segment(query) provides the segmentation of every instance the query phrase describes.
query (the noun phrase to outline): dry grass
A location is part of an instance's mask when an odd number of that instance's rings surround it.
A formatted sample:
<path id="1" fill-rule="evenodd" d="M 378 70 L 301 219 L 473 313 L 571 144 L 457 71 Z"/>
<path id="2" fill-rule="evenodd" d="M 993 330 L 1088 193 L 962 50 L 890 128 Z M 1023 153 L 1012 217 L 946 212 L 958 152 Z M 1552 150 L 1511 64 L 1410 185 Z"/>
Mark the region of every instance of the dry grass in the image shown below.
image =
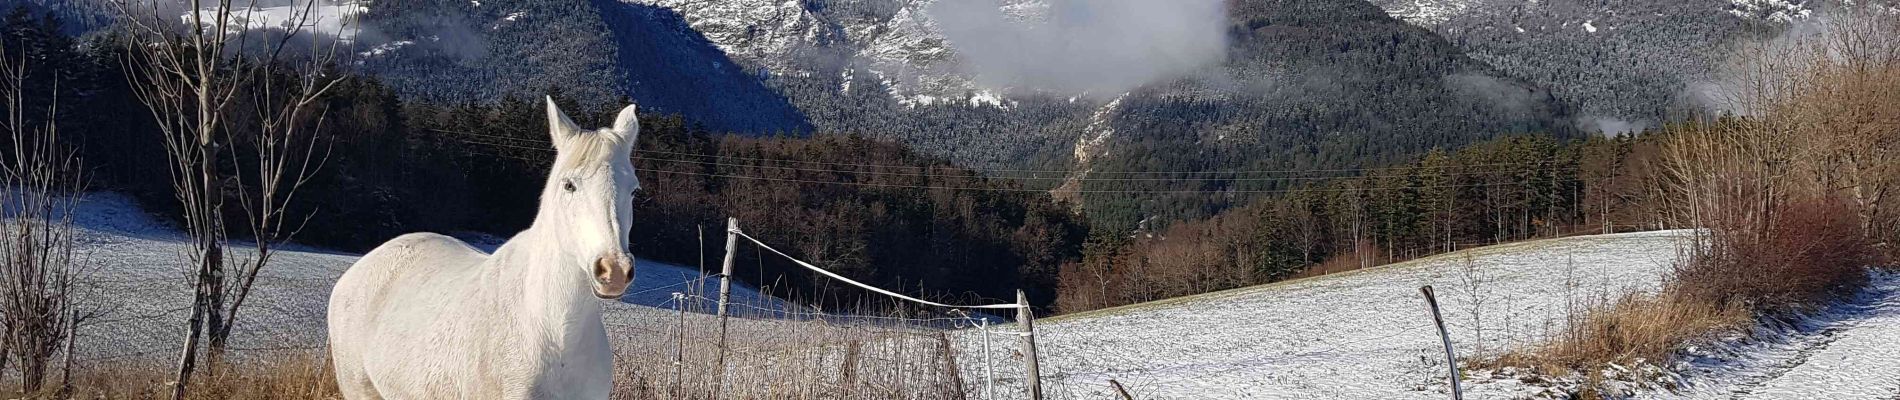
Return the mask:
<path id="1" fill-rule="evenodd" d="M 1310 267 L 1304 269 L 1287 279 L 1300 279 L 1352 271 L 1392 263 L 1400 260 L 1384 256 L 1378 247 L 1368 242 L 1358 246 L 1352 251 L 1336 255 Z"/>
<path id="2" fill-rule="evenodd" d="M 723 370 L 719 358 L 719 320 L 694 307 L 708 303 L 687 301 L 688 313 L 667 326 L 622 326 L 628 336 L 616 339 L 614 399 L 961 399 L 981 381 L 966 381 L 957 363 L 960 350 L 945 332 L 928 326 L 950 324 L 955 320 L 918 318 L 890 307 L 877 307 L 878 311 L 851 313 L 857 317 L 825 316 L 799 309 L 787 314 L 785 306 L 737 305 L 729 322 Z M 982 357 L 978 353 L 962 357 Z"/>
<path id="3" fill-rule="evenodd" d="M 1547 375 L 1579 374 L 1585 379 L 1577 397 L 1597 398 L 1599 372 L 1610 364 L 1628 365 L 1641 360 L 1664 366 L 1684 346 L 1727 331 L 1745 333 L 1760 321 L 1818 307 L 1863 284 L 1867 267 L 1889 262 L 1878 253 L 1891 250 L 1894 203 L 1888 196 L 1900 182 L 1900 171 L 1894 162 L 1900 132 L 1900 37 L 1892 36 L 1900 15 L 1835 9 L 1839 14 L 1807 35 L 1800 29 L 1772 42 L 1741 47 L 1727 72 L 1731 106 L 1740 117 L 1676 130 L 1666 143 L 1656 188 L 1668 195 L 1665 215 L 1677 225 L 1706 228 L 1659 293 L 1600 300 L 1572 314 L 1568 327 L 1545 344 L 1499 358 L 1501 364 L 1532 367 Z"/>
<path id="4" fill-rule="evenodd" d="M 1715 333 L 1742 330 L 1754 323 L 1754 316 L 1750 311 L 1736 303 L 1717 304 L 1683 298 L 1674 291 L 1657 294 L 1631 294 L 1592 306 L 1572 319 L 1551 341 L 1541 346 L 1505 354 L 1494 361 L 1497 365 L 1527 367 L 1540 372 L 1558 375 L 1573 373 L 1588 375 L 1595 369 L 1611 364 L 1631 365 L 1641 361 L 1655 362 L 1666 359 L 1682 345 Z"/>
<path id="5" fill-rule="evenodd" d="M 1585 378 L 1578 397 L 1599 398 L 1600 371 L 1611 365 L 1631 366 L 1643 363 L 1666 365 L 1684 346 L 1727 333 L 1747 333 L 1760 319 L 1780 317 L 1792 311 L 1811 310 L 1863 283 L 1866 265 L 1874 260 L 1873 248 L 1860 235 L 1856 221 L 1843 202 L 1815 200 L 1780 206 L 1767 226 L 1718 225 L 1700 238 L 1705 242 L 1691 247 L 1664 288 L 1656 294 L 1631 294 L 1587 304 L 1568 318 L 1567 325 L 1545 344 L 1502 355 L 1498 359 L 1477 362 L 1491 367 L 1504 366 L 1526 367 L 1549 376 L 1577 375 Z"/>
<path id="6" fill-rule="evenodd" d="M 730 328 L 724 373 L 720 373 L 717 318 L 702 314 L 688 314 L 682 324 L 638 330 L 616 339 L 613 399 L 961 399 L 981 384 L 979 376 L 966 382 L 957 363 L 960 350 L 943 331 L 917 326 L 919 319 L 880 317 L 824 321 L 809 315 L 751 315 L 758 318 L 733 319 Z M 292 400 L 340 398 L 331 366 L 320 351 L 289 356 L 246 357 L 218 373 L 202 374 L 194 378 L 187 399 L 271 399 Z M 60 393 L 57 372 L 43 394 L 23 395 L 16 391 L 0 391 L 0 398 L 169 399 L 175 367 L 159 360 L 88 366 L 74 373 L 70 392 Z"/>
<path id="7" fill-rule="evenodd" d="M 340 398 L 332 370 L 323 355 L 314 353 L 285 356 L 269 359 L 247 360 L 230 365 L 219 373 L 201 375 L 193 379 L 191 390 L 187 392 L 187 399 L 265 399 L 296 400 Z M 170 399 L 175 367 L 160 363 L 138 362 L 105 365 L 74 371 L 70 398 L 83 399 Z M 22 396 L 17 392 L 6 392 L 7 398 L 67 398 L 57 391 L 57 382 L 52 382 L 53 389 L 30 396 Z"/>

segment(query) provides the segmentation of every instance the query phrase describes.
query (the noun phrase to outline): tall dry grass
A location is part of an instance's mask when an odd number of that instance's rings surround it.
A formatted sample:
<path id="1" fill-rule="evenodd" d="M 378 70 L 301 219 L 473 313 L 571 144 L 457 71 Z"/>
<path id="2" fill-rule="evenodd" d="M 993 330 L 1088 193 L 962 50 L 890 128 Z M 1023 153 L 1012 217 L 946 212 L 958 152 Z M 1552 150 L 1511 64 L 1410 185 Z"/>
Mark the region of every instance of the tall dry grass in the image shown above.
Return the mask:
<path id="1" fill-rule="evenodd" d="M 970 320 L 960 315 L 929 314 L 895 304 L 856 307 L 853 312 L 823 312 L 785 302 L 757 302 L 733 305 L 727 322 L 722 364 L 719 320 L 712 299 L 690 295 L 673 303 L 674 319 L 661 324 L 618 325 L 609 329 L 622 335 L 615 339 L 615 399 L 961 399 L 981 384 L 980 377 L 965 377 L 958 359 L 981 356 L 958 347 L 948 328 L 967 325 Z"/>
<path id="2" fill-rule="evenodd" d="M 186 399 L 252 399 L 311 400 L 340 398 L 332 370 L 324 354 L 315 352 L 268 358 L 250 358 L 233 362 L 216 372 L 203 371 L 191 381 L 192 389 L 187 392 Z M 117 363 L 89 366 L 73 371 L 71 388 L 50 388 L 34 393 L 9 392 L 1 394 L 9 398 L 48 399 L 171 399 L 176 371 L 172 365 L 142 361 L 128 361 Z"/>
<path id="3" fill-rule="evenodd" d="M 688 312 L 662 324 L 647 314 L 635 320 L 609 321 L 614 350 L 613 399 L 964 399 L 981 385 L 980 376 L 965 377 L 959 357 L 982 357 L 958 346 L 946 327 L 964 320 L 955 316 L 923 317 L 895 311 L 825 314 L 783 305 L 735 305 L 727 329 L 722 370 L 718 317 L 698 311 L 714 311 L 708 302 L 688 303 Z M 220 371 L 202 371 L 193 378 L 187 399 L 340 399 L 331 365 L 321 350 L 301 354 L 236 357 Z M 30 394 L 0 393 L 7 398 L 170 399 L 175 370 L 164 362 L 145 360 L 85 366 L 73 372 L 72 386 L 64 391 L 57 387 Z"/>

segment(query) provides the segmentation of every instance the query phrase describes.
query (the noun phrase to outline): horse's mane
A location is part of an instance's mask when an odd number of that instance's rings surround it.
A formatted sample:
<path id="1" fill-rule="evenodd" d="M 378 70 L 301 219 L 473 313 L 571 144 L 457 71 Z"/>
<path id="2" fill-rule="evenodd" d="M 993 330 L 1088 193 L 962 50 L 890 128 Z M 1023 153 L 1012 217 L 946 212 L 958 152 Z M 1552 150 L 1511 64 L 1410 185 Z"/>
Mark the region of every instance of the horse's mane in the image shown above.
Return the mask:
<path id="1" fill-rule="evenodd" d="M 557 167 L 561 169 L 569 169 L 595 163 L 599 163 L 630 156 L 631 147 L 626 138 L 610 129 L 602 129 L 594 131 L 576 133 L 567 139 L 567 148 L 561 150 L 562 160 Z"/>

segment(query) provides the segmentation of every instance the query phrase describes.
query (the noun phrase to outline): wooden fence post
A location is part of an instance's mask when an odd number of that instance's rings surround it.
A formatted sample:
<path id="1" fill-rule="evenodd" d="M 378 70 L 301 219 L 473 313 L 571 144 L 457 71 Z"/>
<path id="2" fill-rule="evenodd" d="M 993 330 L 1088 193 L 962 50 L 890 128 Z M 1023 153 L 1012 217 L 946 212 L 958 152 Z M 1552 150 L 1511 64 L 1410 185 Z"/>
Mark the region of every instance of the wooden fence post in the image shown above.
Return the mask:
<path id="1" fill-rule="evenodd" d="M 979 320 L 979 328 L 983 338 L 983 356 L 985 379 L 984 383 L 985 399 L 996 399 L 994 388 L 994 377 L 991 359 L 990 332 L 988 330 L 988 316 Z"/>
<path id="2" fill-rule="evenodd" d="M 1018 290 L 1018 322 L 1023 330 L 1023 347 L 1027 380 L 1029 393 L 1032 400 L 1042 400 L 1043 396 L 1039 375 L 1039 362 L 1035 342 L 1033 313 L 1023 291 Z"/>
<path id="3" fill-rule="evenodd" d="M 674 293 L 673 297 L 678 314 L 678 318 L 676 328 L 676 348 L 674 360 L 675 373 L 674 380 L 674 392 L 675 398 L 685 398 L 683 380 L 684 356 L 684 342 L 685 334 L 684 330 L 685 306 L 686 296 L 681 293 Z"/>
<path id="4" fill-rule="evenodd" d="M 1118 394 L 1120 399 L 1125 400 L 1133 400 L 1133 398 L 1127 390 L 1115 379 L 1109 379 L 1108 381 L 1112 387 Z"/>
<path id="5" fill-rule="evenodd" d="M 1454 400 L 1462 400 L 1462 394 L 1460 382 L 1460 375 L 1452 343 L 1443 321 L 1439 307 L 1435 297 L 1433 288 L 1429 285 L 1419 287 L 1424 297 L 1430 310 L 1431 316 L 1438 330 L 1447 358 L 1452 398 Z"/>
<path id="6" fill-rule="evenodd" d="M 717 313 L 720 321 L 719 330 L 719 353 L 717 358 L 718 376 L 718 383 L 715 397 L 723 393 L 724 382 L 726 373 L 726 365 L 728 318 L 728 304 L 730 300 L 730 291 L 731 277 L 735 262 L 739 229 L 736 218 L 728 218 L 726 253 L 720 276 L 720 289 Z"/>

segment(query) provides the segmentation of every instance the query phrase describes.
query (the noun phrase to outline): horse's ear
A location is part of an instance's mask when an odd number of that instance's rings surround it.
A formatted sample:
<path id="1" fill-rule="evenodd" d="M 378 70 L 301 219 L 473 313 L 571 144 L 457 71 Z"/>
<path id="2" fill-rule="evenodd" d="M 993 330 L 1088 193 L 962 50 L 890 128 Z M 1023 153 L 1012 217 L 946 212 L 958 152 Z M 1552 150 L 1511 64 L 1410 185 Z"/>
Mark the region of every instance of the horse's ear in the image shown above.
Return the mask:
<path id="1" fill-rule="evenodd" d="M 550 131 L 550 139 L 556 149 L 563 149 L 570 138 L 580 130 L 558 106 L 551 97 L 545 97 Z"/>
<path id="2" fill-rule="evenodd" d="M 619 112 L 613 126 L 612 131 L 622 139 L 622 144 L 627 145 L 633 145 L 637 139 L 640 128 L 637 115 L 637 104 L 630 104 Z"/>

